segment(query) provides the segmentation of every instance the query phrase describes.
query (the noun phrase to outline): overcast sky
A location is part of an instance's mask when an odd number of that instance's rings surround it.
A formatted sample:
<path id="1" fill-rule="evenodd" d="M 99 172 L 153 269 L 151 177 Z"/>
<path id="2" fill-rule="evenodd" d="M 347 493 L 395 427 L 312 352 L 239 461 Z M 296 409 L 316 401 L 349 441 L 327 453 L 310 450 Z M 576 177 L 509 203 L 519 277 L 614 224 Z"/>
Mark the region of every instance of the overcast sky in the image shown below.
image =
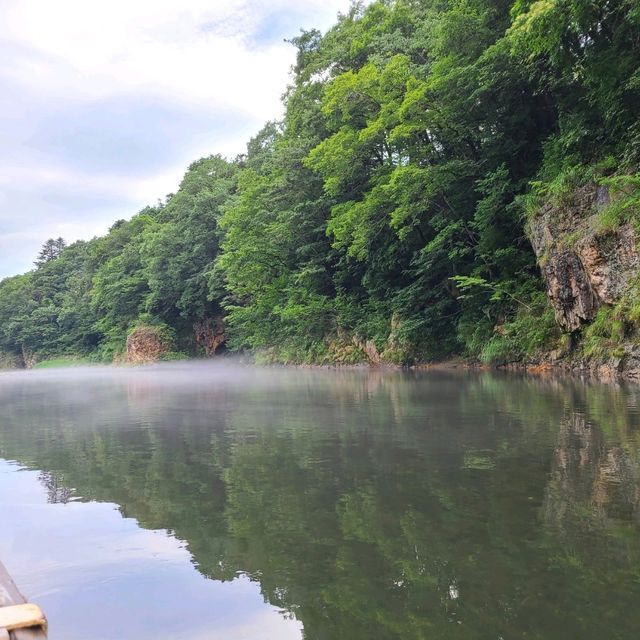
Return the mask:
<path id="1" fill-rule="evenodd" d="M 350 0 L 0 0 L 0 174 L 0 278 L 30 269 L 41 244 L 48 238 L 61 236 L 69 241 L 101 234 L 118 218 L 128 218 L 143 207 L 176 190 L 189 162 L 215 152 L 232 157 L 244 151 L 247 140 L 268 120 L 281 116 L 280 97 L 288 82 L 295 49 L 282 40 L 296 35 L 301 27 L 327 29 L 334 21 L 337 13 L 348 9 Z"/>

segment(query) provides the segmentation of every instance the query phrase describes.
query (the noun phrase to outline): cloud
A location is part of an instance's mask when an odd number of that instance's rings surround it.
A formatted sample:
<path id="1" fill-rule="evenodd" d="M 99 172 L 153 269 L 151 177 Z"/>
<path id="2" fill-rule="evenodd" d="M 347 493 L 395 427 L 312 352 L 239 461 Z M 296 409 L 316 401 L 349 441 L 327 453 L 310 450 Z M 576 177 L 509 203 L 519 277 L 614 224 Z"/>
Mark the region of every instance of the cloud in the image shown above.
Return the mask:
<path id="1" fill-rule="evenodd" d="M 29 141 L 31 148 L 47 154 L 53 154 L 67 166 L 75 170 L 128 175 L 133 171 L 150 175 L 154 174 L 169 162 L 184 161 L 194 148 L 205 147 L 212 149 L 225 146 L 226 132 L 238 130 L 248 118 L 224 104 L 217 107 L 213 118 L 210 109 L 197 105 L 183 104 L 175 100 L 129 94 L 75 104 L 45 115 Z"/>
<path id="2" fill-rule="evenodd" d="M 63 235 L 70 241 L 103 233 L 115 219 L 131 216 L 136 211 L 175 190 L 188 163 L 212 152 L 232 156 L 243 151 L 246 141 L 267 120 L 281 116 L 280 97 L 286 86 L 295 51 L 282 40 L 296 35 L 300 28 L 327 28 L 349 5 L 349 0 L 217 0 L 57 0 L 4 0 L 0 7 L 0 161 L 0 277 L 28 269 L 41 243 L 51 236 Z"/>

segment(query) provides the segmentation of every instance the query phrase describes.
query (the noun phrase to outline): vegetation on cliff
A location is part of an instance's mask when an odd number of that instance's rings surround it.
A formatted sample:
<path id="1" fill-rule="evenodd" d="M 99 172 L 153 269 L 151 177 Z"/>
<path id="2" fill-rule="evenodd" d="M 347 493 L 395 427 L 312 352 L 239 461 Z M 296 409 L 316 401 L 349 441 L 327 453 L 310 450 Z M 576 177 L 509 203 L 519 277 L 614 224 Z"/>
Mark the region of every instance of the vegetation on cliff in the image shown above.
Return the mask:
<path id="1" fill-rule="evenodd" d="M 640 220 L 640 124 L 640 8 L 635 0 L 379 0 L 367 6 L 357 3 L 325 34 L 305 31 L 291 42 L 298 52 L 281 122 L 269 123 L 249 142 L 246 154 L 231 161 L 214 155 L 191 165 L 177 193 L 113 227 L 107 236 L 65 247 L 61 241 L 48 242 L 33 271 L 0 282 L 0 352 L 25 360 L 69 353 L 109 358 L 124 352 L 128 335 L 140 325 L 171 335 L 173 348 L 192 353 L 207 352 L 194 327 L 225 324 L 228 348 L 256 350 L 278 361 L 388 361 L 405 363 L 460 353 L 493 361 L 516 359 L 575 340 L 594 320 L 598 308 L 637 307 L 631 282 L 612 300 L 602 299 L 593 314 L 570 326 L 559 322 L 545 269 L 546 249 L 534 252 L 530 239 L 544 205 L 552 201 L 560 218 L 569 195 L 590 184 L 618 193 L 596 210 L 602 236 Z M 623 312 L 623 332 L 633 331 L 639 313 Z M 550 244 L 570 244 L 580 239 L 565 231 Z M 583 218 L 593 220 L 595 210 L 588 209 Z"/>

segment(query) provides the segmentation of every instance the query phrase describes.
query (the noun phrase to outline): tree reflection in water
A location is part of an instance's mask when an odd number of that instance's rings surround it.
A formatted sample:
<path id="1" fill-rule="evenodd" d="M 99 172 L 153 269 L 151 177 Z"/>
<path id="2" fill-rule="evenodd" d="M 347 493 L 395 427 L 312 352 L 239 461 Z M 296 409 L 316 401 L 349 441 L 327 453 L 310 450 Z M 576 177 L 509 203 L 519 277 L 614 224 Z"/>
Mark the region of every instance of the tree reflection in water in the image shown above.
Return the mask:
<path id="1" fill-rule="evenodd" d="M 457 638 L 635 638 L 640 625 L 640 575 L 638 421 L 638 390 L 498 376 L 445 373 L 349 372 L 213 369 L 183 369 L 89 374 L 80 393 L 73 376 L 37 385 L 20 377 L 0 388 L 4 419 L 0 431 L 0 453 L 42 472 L 42 479 L 52 500 L 84 499 L 114 502 L 143 527 L 169 530 L 186 543 L 199 572 L 215 580 L 231 580 L 242 572 L 260 584 L 264 598 L 302 621 L 307 640 Z"/>

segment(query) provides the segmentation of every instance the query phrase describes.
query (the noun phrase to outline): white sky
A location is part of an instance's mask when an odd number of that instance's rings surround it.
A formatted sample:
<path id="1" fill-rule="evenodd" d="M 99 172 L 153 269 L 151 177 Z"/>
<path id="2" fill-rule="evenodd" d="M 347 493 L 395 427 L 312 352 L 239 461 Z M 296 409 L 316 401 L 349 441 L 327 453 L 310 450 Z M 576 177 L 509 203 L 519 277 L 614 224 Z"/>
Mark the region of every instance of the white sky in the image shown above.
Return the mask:
<path id="1" fill-rule="evenodd" d="M 41 244 L 49 237 L 62 236 L 69 241 L 104 233 L 115 220 L 127 217 L 176 189 L 189 162 L 216 152 L 232 157 L 244 150 L 246 142 L 266 121 L 281 116 L 280 97 L 286 86 L 296 52 L 282 40 L 298 35 L 300 28 L 329 28 L 339 11 L 348 10 L 348 0 L 4 0 L 0 2 L 0 207 L 0 278 L 30 269 Z"/>

